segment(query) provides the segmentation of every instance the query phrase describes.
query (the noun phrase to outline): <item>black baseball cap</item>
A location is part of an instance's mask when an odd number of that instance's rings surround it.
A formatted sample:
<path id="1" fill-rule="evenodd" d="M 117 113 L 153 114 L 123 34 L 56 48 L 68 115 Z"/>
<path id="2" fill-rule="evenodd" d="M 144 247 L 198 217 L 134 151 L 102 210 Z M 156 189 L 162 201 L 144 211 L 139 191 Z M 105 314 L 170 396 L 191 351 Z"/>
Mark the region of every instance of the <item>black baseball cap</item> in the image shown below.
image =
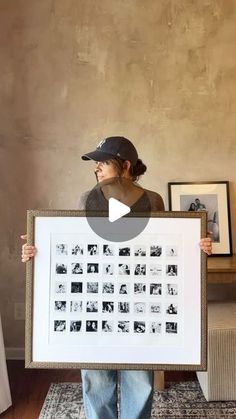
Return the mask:
<path id="1" fill-rule="evenodd" d="M 85 160 L 103 161 L 108 160 L 112 158 L 117 157 L 123 160 L 127 160 L 131 162 L 133 166 L 137 163 L 138 158 L 138 154 L 136 149 L 130 140 L 124 137 L 120 136 L 112 136 L 101 140 L 94 151 L 82 155 L 82 159 Z"/>

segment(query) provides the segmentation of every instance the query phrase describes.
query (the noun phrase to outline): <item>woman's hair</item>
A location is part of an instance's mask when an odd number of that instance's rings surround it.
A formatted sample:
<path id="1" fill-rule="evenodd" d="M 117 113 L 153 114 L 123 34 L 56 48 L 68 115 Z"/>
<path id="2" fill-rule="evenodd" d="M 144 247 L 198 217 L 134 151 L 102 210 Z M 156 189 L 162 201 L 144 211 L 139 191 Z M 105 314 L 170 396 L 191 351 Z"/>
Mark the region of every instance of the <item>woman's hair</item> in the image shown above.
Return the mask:
<path id="1" fill-rule="evenodd" d="M 132 166 L 131 167 L 131 173 L 133 180 L 138 180 L 140 176 L 144 174 L 146 172 L 147 168 L 147 166 L 143 163 L 141 159 L 138 159 L 136 165 Z"/>
<path id="2" fill-rule="evenodd" d="M 147 169 L 147 166 L 143 163 L 141 159 L 138 159 L 136 164 L 134 165 L 131 164 L 130 170 L 130 174 L 132 178 L 133 181 L 135 181 L 139 179 L 139 177 L 145 173 Z M 121 176 L 123 172 L 123 168 L 124 160 L 117 158 L 116 158 L 108 160 L 116 167 L 118 174 L 118 176 Z"/>

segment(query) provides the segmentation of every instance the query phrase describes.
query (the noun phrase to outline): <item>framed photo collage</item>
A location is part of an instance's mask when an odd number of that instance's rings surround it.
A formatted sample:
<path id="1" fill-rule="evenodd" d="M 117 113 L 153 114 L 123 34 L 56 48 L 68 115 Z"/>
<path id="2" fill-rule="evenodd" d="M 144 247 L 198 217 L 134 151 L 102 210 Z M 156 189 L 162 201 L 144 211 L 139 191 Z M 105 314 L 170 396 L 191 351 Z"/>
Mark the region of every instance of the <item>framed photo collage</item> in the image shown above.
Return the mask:
<path id="1" fill-rule="evenodd" d="M 200 238 L 206 235 L 206 213 L 157 212 L 152 214 L 145 228 L 138 236 L 131 239 L 110 241 L 101 237 L 91 229 L 82 211 L 28 211 L 28 232 L 29 242 L 35 245 L 38 250 L 35 259 L 27 264 L 26 309 L 26 367 L 33 367 L 77 368 L 160 369 L 197 369 L 206 367 L 206 256 L 200 251 L 199 244 Z M 127 221 L 131 227 L 137 221 L 137 217 L 129 217 Z"/>
<path id="2" fill-rule="evenodd" d="M 112 243 L 92 243 L 77 241 L 70 242 L 69 238 L 60 241 L 54 236 L 52 252 L 55 262 L 52 266 L 51 279 L 51 288 L 52 302 L 51 313 L 52 317 L 51 334 L 66 333 L 72 334 L 111 333 L 115 335 L 119 333 L 136 334 L 140 333 L 149 334 L 178 334 L 178 322 L 180 318 L 178 314 L 178 292 L 181 292 L 182 283 L 178 255 L 179 250 L 177 244 L 163 245 L 154 241 L 148 245 L 138 244 L 131 245 Z"/>

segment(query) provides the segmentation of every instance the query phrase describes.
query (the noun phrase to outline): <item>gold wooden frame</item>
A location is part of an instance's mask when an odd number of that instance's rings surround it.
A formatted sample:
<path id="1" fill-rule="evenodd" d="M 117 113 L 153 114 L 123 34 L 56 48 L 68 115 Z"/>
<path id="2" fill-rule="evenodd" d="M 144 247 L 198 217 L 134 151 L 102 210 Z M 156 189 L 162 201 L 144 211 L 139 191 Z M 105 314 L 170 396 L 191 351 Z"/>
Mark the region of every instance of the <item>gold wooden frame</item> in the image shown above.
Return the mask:
<path id="1" fill-rule="evenodd" d="M 207 292 L 206 287 L 207 281 L 206 258 L 205 253 L 201 252 L 200 272 L 201 306 L 200 313 L 201 333 L 201 362 L 198 364 L 174 364 L 152 363 L 148 364 L 132 363 L 95 363 L 91 362 L 87 363 L 75 362 L 41 362 L 33 360 L 33 352 L 32 348 L 34 332 L 33 328 L 34 290 L 34 260 L 27 261 L 26 272 L 26 312 L 25 335 L 25 364 L 26 368 L 55 368 L 112 369 L 163 370 L 206 370 L 207 366 Z M 89 216 L 84 211 L 76 210 L 29 210 L 27 213 L 27 228 L 28 244 L 33 245 L 35 242 L 35 221 L 37 217 L 82 217 Z M 200 219 L 200 238 L 206 237 L 207 227 L 207 218 L 205 213 L 201 212 L 192 212 L 194 213 L 175 211 L 169 212 L 155 212 L 151 213 L 151 218 L 177 218 L 184 219 L 195 218 Z M 107 216 L 107 213 L 96 213 L 92 212 L 88 214 L 92 216 L 102 217 Z M 145 213 L 133 214 L 130 217 L 145 217 Z"/>

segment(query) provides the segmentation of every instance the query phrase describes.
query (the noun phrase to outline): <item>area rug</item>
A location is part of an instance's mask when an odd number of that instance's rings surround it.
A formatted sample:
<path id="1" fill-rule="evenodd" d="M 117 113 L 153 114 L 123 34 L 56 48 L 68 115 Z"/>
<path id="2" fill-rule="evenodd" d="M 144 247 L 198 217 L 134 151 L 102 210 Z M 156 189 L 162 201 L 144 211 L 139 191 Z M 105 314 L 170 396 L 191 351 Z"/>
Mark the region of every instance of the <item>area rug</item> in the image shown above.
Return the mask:
<path id="1" fill-rule="evenodd" d="M 151 419 L 174 419 L 197 418 L 225 419 L 232 418 L 236 419 L 236 402 L 207 402 L 197 381 L 191 381 L 193 382 L 167 383 L 165 390 L 161 392 L 155 391 L 154 396 L 154 400 Z M 39 417 L 38 419 L 85 419 L 82 397 L 82 389 L 81 384 L 75 383 L 53 383 L 50 387 Z"/>

